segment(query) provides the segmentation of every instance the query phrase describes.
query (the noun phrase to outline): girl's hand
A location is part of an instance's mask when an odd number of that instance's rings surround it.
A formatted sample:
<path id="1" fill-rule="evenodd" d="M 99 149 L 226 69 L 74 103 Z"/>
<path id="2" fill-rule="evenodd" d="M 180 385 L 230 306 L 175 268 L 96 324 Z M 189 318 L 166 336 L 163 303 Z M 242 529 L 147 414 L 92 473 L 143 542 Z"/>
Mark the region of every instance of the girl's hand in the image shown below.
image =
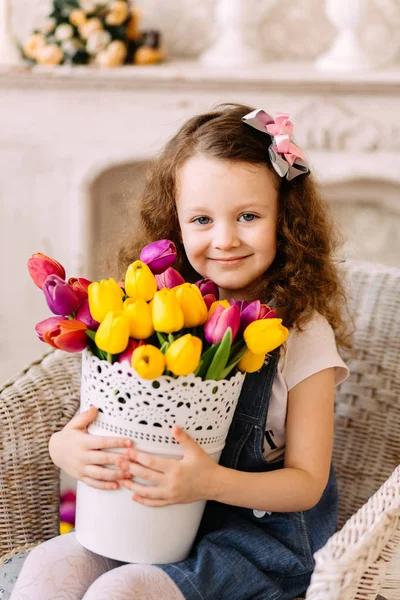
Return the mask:
<path id="1" fill-rule="evenodd" d="M 125 458 L 120 456 L 115 463 L 125 471 L 129 471 L 132 476 L 143 479 L 150 485 L 142 484 L 130 479 L 124 479 L 120 481 L 121 485 L 134 492 L 132 499 L 147 506 L 158 507 L 174 504 L 190 503 L 199 500 L 210 499 L 209 493 L 219 467 L 197 443 L 185 431 L 174 425 L 173 432 L 174 438 L 180 443 L 184 451 L 184 456 L 180 460 L 163 458 L 133 449 L 125 451 Z"/>
<path id="2" fill-rule="evenodd" d="M 120 454 L 115 452 L 107 452 L 106 449 L 132 447 L 132 440 L 114 437 L 106 437 L 88 434 L 87 429 L 88 425 L 97 417 L 98 409 L 93 406 L 87 410 L 73 417 L 69 423 L 60 431 L 52 435 L 49 444 L 49 450 L 50 456 L 54 463 L 68 474 L 92 487 L 100 489 L 117 489 L 120 485 L 116 482 L 126 475 L 122 470 L 108 468 L 104 465 L 115 465 Z"/>

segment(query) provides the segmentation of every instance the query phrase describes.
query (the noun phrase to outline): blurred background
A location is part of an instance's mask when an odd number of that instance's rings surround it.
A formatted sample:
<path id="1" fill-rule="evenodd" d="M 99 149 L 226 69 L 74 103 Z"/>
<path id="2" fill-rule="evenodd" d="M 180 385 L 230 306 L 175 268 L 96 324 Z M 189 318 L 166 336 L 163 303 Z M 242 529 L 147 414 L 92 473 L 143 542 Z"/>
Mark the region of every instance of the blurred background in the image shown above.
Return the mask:
<path id="1" fill-rule="evenodd" d="M 135 236 L 135 204 L 143 186 L 146 169 L 166 141 L 188 117 L 222 102 L 239 102 L 261 108 L 274 115 L 276 111 L 289 112 L 295 125 L 295 141 L 303 148 L 346 239 L 340 258 L 350 257 L 400 266 L 400 114 L 400 0 L 304 0 L 296 3 L 286 0 L 144 0 L 140 2 L 80 0 L 0 0 L 0 198 L 1 216 L 0 381 L 4 382 L 50 348 L 37 340 L 34 325 L 50 315 L 42 294 L 30 281 L 25 262 L 34 252 L 43 251 L 63 264 L 69 277 L 103 278 L 115 274 L 115 258 L 122 230 L 129 229 Z"/>

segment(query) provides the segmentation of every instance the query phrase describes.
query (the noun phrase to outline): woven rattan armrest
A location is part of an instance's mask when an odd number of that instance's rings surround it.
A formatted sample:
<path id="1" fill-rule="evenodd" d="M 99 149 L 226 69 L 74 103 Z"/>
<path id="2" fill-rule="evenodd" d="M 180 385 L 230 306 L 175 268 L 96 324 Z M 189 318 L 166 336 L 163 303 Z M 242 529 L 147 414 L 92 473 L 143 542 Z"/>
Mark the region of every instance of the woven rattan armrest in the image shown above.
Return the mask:
<path id="1" fill-rule="evenodd" d="M 390 562 L 400 545 L 400 466 L 398 466 L 387 481 L 379 489 L 345 524 L 342 529 L 330 538 L 325 546 L 315 554 L 316 565 L 306 597 L 307 600 L 354 600 L 354 598 L 375 598 L 380 592 L 386 598 L 386 591 L 382 590 Z M 399 595 L 400 585 L 400 569 L 391 568 L 391 586 Z"/>
<path id="2" fill-rule="evenodd" d="M 32 364 L 15 378 L 7 382 L 0 390 L 0 556 L 20 546 L 43 541 L 57 535 L 59 531 L 59 470 L 51 461 L 48 450 L 48 442 L 53 433 L 60 430 L 75 414 L 79 406 L 80 372 L 80 355 L 68 355 L 60 351 L 54 351 Z"/>

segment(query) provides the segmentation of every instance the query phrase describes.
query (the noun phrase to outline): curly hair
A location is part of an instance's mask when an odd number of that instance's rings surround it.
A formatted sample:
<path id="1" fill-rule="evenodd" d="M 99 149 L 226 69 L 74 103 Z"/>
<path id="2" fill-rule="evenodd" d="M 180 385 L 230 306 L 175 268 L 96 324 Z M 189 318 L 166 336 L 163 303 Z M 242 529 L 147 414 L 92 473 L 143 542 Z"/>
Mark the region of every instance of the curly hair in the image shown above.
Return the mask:
<path id="1" fill-rule="evenodd" d="M 267 134 L 250 127 L 240 120 L 254 108 L 237 104 L 221 104 L 213 111 L 190 118 L 167 144 L 159 156 L 148 170 L 145 188 L 140 200 L 140 224 L 134 235 L 130 231 L 118 257 L 120 275 L 124 274 L 129 264 L 139 257 L 142 246 L 159 239 L 170 239 L 175 243 L 178 253 L 176 267 L 187 281 L 195 281 L 201 277 L 189 263 L 180 235 L 180 229 L 175 202 L 178 170 L 191 157 L 202 154 L 219 159 L 265 165 L 274 175 L 278 191 L 277 250 L 274 261 L 252 290 L 252 296 L 272 305 L 283 319 L 286 326 L 301 329 L 316 310 L 325 317 L 333 328 L 338 346 L 350 348 L 349 336 L 344 318 L 344 310 L 347 306 L 345 294 L 334 253 L 341 244 L 341 238 L 331 217 L 327 204 L 323 199 L 312 176 L 300 176 L 289 182 L 276 174 L 271 164 L 267 149 L 270 144 Z"/>

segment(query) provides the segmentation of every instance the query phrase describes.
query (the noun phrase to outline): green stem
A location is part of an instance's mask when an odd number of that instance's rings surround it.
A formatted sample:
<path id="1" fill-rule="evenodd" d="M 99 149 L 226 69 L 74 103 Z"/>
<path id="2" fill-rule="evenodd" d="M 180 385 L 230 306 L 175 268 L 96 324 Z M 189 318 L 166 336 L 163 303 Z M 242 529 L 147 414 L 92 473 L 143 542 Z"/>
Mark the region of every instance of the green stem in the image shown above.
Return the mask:
<path id="1" fill-rule="evenodd" d="M 107 352 L 106 354 L 107 356 L 107 361 L 111 363 L 112 365 L 113 361 L 113 357 L 112 353 Z"/>

